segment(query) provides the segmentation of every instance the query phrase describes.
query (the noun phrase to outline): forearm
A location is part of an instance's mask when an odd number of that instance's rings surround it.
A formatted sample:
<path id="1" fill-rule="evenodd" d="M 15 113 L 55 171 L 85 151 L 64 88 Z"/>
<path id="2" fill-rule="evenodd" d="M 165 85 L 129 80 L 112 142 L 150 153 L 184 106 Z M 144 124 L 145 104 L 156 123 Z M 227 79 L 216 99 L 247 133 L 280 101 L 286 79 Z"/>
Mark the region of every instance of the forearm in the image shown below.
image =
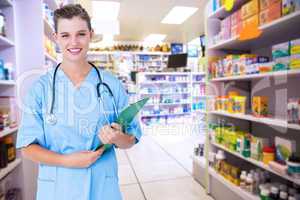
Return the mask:
<path id="1" fill-rule="evenodd" d="M 126 149 L 130 148 L 134 145 L 136 140 L 135 138 L 136 137 L 128 134 L 121 134 L 121 135 L 115 143 L 116 146 L 121 149 Z"/>
<path id="2" fill-rule="evenodd" d="M 61 166 L 65 166 L 64 160 L 64 156 L 60 154 L 54 152 L 44 148 L 37 144 L 32 144 L 28 146 L 23 148 L 22 149 L 22 153 L 24 157 L 35 162 L 44 164 L 49 165 Z"/>

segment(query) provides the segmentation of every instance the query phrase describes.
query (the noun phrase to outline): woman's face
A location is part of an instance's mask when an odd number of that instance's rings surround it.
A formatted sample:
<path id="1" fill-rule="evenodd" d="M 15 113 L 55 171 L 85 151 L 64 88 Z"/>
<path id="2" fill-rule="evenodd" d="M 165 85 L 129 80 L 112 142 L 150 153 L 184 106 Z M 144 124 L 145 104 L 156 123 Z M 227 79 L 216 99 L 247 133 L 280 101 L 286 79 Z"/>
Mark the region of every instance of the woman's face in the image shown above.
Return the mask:
<path id="1" fill-rule="evenodd" d="M 79 17 L 74 17 L 71 19 L 60 19 L 58 20 L 57 29 L 57 33 L 53 34 L 63 54 L 63 59 L 66 60 L 73 62 L 77 62 L 86 59 L 87 52 L 89 48 L 89 44 L 91 40 L 92 34 L 93 33 L 89 30 L 87 22 L 83 20 Z"/>

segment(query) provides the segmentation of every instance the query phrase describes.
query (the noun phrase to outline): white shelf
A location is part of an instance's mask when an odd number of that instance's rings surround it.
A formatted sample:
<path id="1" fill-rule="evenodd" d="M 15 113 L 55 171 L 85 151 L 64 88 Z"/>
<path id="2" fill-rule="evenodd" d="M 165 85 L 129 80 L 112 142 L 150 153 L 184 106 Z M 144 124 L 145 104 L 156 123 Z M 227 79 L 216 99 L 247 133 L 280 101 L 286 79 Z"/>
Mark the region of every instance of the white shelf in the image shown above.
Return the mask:
<path id="1" fill-rule="evenodd" d="M 205 84 L 205 81 L 192 81 L 193 84 Z"/>
<path id="2" fill-rule="evenodd" d="M 194 162 L 195 162 L 201 166 L 203 168 L 205 168 L 206 162 L 205 157 L 203 157 L 192 155 L 194 156 L 191 156 Z"/>
<path id="3" fill-rule="evenodd" d="M 179 103 L 162 103 L 152 104 L 148 103 L 144 106 L 168 106 L 179 105 L 183 105 L 192 104 L 189 102 L 184 102 L 186 103 L 182 102 L 177 102 Z"/>
<path id="4" fill-rule="evenodd" d="M 189 112 L 185 112 L 183 113 L 174 113 L 160 114 L 153 114 L 145 115 L 141 115 L 141 117 L 152 117 L 167 116 L 171 116 L 186 115 L 191 113 Z"/>
<path id="5" fill-rule="evenodd" d="M 260 26 L 259 28 L 262 32 L 262 35 L 259 37 L 251 40 L 239 41 L 237 37 L 232 38 L 213 45 L 208 48 L 210 50 L 218 49 L 231 50 L 235 49 L 244 50 L 258 49 L 264 47 L 265 47 L 289 40 L 293 38 L 298 38 L 299 36 L 300 26 L 298 26 L 300 19 L 300 10 L 286 16 L 284 16 L 268 24 Z"/>
<path id="6" fill-rule="evenodd" d="M 196 113 L 207 114 L 207 112 L 208 111 L 199 109 L 197 110 L 193 110 L 192 112 Z"/>
<path id="7" fill-rule="evenodd" d="M 0 7 L 12 7 L 13 5 L 12 1 L 10 0 L 1 0 L 0 3 Z"/>
<path id="8" fill-rule="evenodd" d="M 117 53 L 119 54 L 120 53 L 136 55 L 159 55 L 157 56 L 161 55 L 163 56 L 166 55 L 171 55 L 171 53 L 167 52 L 169 53 L 163 52 L 148 52 L 132 51 L 90 51 L 89 50 L 88 55 L 94 56 L 101 55 L 111 55 Z"/>
<path id="9" fill-rule="evenodd" d="M 4 137 L 17 131 L 18 129 L 18 127 L 14 127 L 16 128 L 6 128 L 2 131 L 0 133 L 0 138 Z"/>
<path id="10" fill-rule="evenodd" d="M 256 195 L 250 193 L 244 190 L 230 182 L 223 177 L 214 170 L 213 168 L 209 167 L 209 174 L 231 190 L 231 191 L 235 193 L 241 197 L 241 199 L 248 200 L 260 200 L 260 197 Z"/>
<path id="11" fill-rule="evenodd" d="M 288 70 L 282 71 L 272 72 L 257 74 L 246 75 L 236 76 L 225 77 L 219 78 L 215 78 L 210 81 L 216 82 L 219 81 L 225 81 L 242 80 L 247 80 L 258 79 L 270 77 L 290 76 L 295 76 L 300 75 L 300 71 L 299 69 L 297 70 Z"/>
<path id="12" fill-rule="evenodd" d="M 147 76 L 160 76 L 164 75 L 175 76 L 189 76 L 190 74 L 186 72 L 143 72 L 142 75 Z"/>
<path id="13" fill-rule="evenodd" d="M 56 64 L 59 62 L 49 54 L 46 52 L 45 53 L 45 57 L 52 62 Z"/>
<path id="14" fill-rule="evenodd" d="M 215 143 L 212 142 L 211 144 L 227 152 L 240 158 L 253 164 L 270 172 L 281 177 L 299 185 L 300 185 L 300 179 L 295 179 L 290 176 L 282 174 L 279 173 L 270 168 L 270 167 L 262 162 L 251 158 L 247 158 L 236 152 L 234 152 L 230 150 L 219 144 Z"/>
<path id="15" fill-rule="evenodd" d="M 0 47 L 10 47 L 14 46 L 14 42 L 7 38 L 2 36 L 0 36 Z"/>
<path id="16" fill-rule="evenodd" d="M 146 81 L 144 82 L 140 83 L 142 84 L 178 84 L 191 83 L 188 81 Z"/>
<path id="17" fill-rule="evenodd" d="M 22 162 L 20 158 L 16 158 L 15 160 L 7 165 L 7 167 L 0 170 L 0 180 L 1 180 L 5 177 L 17 167 Z"/>
<path id="18" fill-rule="evenodd" d="M 206 74 L 206 72 L 191 72 L 193 76 L 205 76 Z"/>
<path id="19" fill-rule="evenodd" d="M 205 95 L 194 95 L 191 97 L 196 98 L 207 98 L 209 96 Z"/>
<path id="20" fill-rule="evenodd" d="M 292 129 L 296 130 L 300 130 L 300 125 L 294 124 L 289 124 L 285 121 L 281 119 L 277 119 L 264 117 L 255 117 L 251 115 L 247 114 L 231 114 L 226 112 L 218 111 L 210 111 L 211 114 L 219 115 L 234 118 L 239 119 L 246 120 L 259 123 L 265 124 L 267 125 L 280 127 Z"/>
<path id="21" fill-rule="evenodd" d="M 0 87 L 1 85 L 6 86 L 15 86 L 16 84 L 17 83 L 13 80 L 0 80 Z"/>

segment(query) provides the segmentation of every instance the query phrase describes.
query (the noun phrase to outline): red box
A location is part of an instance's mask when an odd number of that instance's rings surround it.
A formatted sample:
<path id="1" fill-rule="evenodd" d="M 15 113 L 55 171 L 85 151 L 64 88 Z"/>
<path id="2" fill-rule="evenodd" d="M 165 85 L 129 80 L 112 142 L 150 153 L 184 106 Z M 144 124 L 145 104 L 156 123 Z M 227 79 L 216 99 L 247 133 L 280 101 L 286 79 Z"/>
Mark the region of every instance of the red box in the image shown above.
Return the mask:
<path id="1" fill-rule="evenodd" d="M 235 12 L 231 15 L 231 26 L 235 26 L 239 23 L 240 23 L 242 19 L 241 18 L 241 10 L 239 10 Z"/>
<path id="2" fill-rule="evenodd" d="M 234 37 L 239 36 L 242 28 L 242 23 L 240 22 L 236 25 L 231 27 L 231 37 Z"/>
<path id="3" fill-rule="evenodd" d="M 269 8 L 270 7 L 275 4 L 279 2 L 281 3 L 281 0 L 260 0 L 260 10 L 262 11 Z"/>
<path id="4" fill-rule="evenodd" d="M 260 12 L 260 25 L 263 25 L 271 22 L 281 17 L 281 1 L 280 1 L 276 3 L 272 5 L 272 6 L 265 10 Z"/>

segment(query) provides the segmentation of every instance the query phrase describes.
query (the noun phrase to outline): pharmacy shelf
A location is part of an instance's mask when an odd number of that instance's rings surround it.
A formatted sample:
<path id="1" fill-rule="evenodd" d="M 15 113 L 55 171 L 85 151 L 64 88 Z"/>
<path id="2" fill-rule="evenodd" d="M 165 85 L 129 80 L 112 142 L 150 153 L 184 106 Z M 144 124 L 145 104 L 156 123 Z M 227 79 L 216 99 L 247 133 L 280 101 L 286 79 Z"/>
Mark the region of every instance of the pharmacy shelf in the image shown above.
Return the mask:
<path id="1" fill-rule="evenodd" d="M 192 95 L 193 98 L 207 98 L 209 96 L 205 95 Z"/>
<path id="2" fill-rule="evenodd" d="M 153 84 L 187 84 L 191 82 L 188 81 L 147 81 L 140 83 L 144 85 Z"/>
<path id="3" fill-rule="evenodd" d="M 140 93 L 140 95 L 179 95 L 190 94 L 190 92 L 184 92 L 180 93 Z"/>
<path id="4" fill-rule="evenodd" d="M 0 7 L 12 7 L 13 5 L 12 1 L 10 0 L 1 0 L 0 3 Z"/>
<path id="5" fill-rule="evenodd" d="M 165 75 L 174 76 L 180 76 L 178 75 L 183 76 L 189 76 L 189 74 L 185 72 L 143 72 L 143 75 L 148 76 L 161 76 Z"/>
<path id="6" fill-rule="evenodd" d="M 142 119 L 144 117 L 153 117 L 168 116 L 172 116 L 187 115 L 191 113 L 189 112 L 185 112 L 181 113 L 173 113 L 159 114 L 153 114 L 145 115 L 141 115 Z"/>
<path id="7" fill-rule="evenodd" d="M 49 8 L 54 11 L 55 10 L 59 8 L 59 6 L 56 0 L 44 0 L 45 3 L 48 4 Z"/>
<path id="8" fill-rule="evenodd" d="M 13 80 L 0 80 L 0 87 L 1 85 L 4 86 L 15 86 L 16 84 L 17 83 Z"/>
<path id="9" fill-rule="evenodd" d="M 171 53 L 169 52 L 148 52 L 132 51 L 90 51 L 89 50 L 88 55 L 94 56 L 101 55 L 109 55 L 117 53 L 137 55 L 156 55 L 160 56 L 158 55 L 164 56 L 171 55 Z"/>
<path id="10" fill-rule="evenodd" d="M 262 32 L 261 36 L 257 38 L 250 40 L 241 41 L 236 37 L 229 39 L 213 45 L 208 48 L 210 50 L 234 50 L 232 49 L 241 50 L 246 50 L 257 49 L 265 47 L 289 40 L 290 39 L 299 37 L 300 26 L 298 26 L 300 19 L 300 10 L 286 16 L 284 16 L 268 24 L 260 26 L 259 28 Z"/>
<path id="11" fill-rule="evenodd" d="M 300 185 L 300 179 L 296 179 L 290 176 L 283 174 L 281 174 L 277 172 L 272 169 L 267 165 L 262 162 L 251 158 L 247 158 L 236 152 L 232 151 L 228 149 L 222 145 L 212 142 L 211 143 L 212 145 L 218 147 L 218 148 L 223 150 L 231 154 L 244 160 L 253 164 L 270 172 L 274 174 L 292 182 L 296 184 Z"/>
<path id="12" fill-rule="evenodd" d="M 15 160 L 7 165 L 7 167 L 0 170 L 0 180 L 1 180 L 5 177 L 11 172 L 19 165 L 20 165 L 22 161 L 21 160 L 20 158 L 16 158 Z"/>
<path id="13" fill-rule="evenodd" d="M 158 103 L 154 104 L 156 103 L 152 104 L 148 103 L 144 106 L 167 106 L 182 105 L 187 105 L 192 103 L 190 102 L 180 102 L 176 103 Z"/>
<path id="14" fill-rule="evenodd" d="M 197 109 L 199 110 L 192 110 L 193 114 L 194 113 L 206 114 L 209 113 L 205 110 Z"/>
<path id="15" fill-rule="evenodd" d="M 205 81 L 192 81 L 193 84 L 205 84 Z"/>
<path id="16" fill-rule="evenodd" d="M 216 82 L 221 81 L 226 81 L 243 80 L 251 80 L 264 78 L 273 77 L 290 76 L 296 76 L 300 75 L 300 71 L 299 69 L 297 70 L 292 70 L 282 71 L 272 72 L 257 74 L 246 75 L 236 76 L 225 77 L 219 78 L 215 78 L 210 81 Z"/>
<path id="17" fill-rule="evenodd" d="M 194 156 L 191 156 L 194 162 L 195 162 L 203 168 L 205 168 L 206 164 L 206 162 L 205 157 L 203 157 L 192 155 Z"/>
<path id="18" fill-rule="evenodd" d="M 0 138 L 2 138 L 17 131 L 18 129 L 18 127 L 14 127 L 16 128 L 6 128 L 2 131 L 0 133 Z"/>
<path id="19" fill-rule="evenodd" d="M 45 57 L 52 62 L 56 64 L 58 63 L 58 61 L 48 53 L 46 51 L 45 53 Z"/>
<path id="20" fill-rule="evenodd" d="M 14 42 L 7 38 L 2 36 L 0 36 L 0 47 L 6 47 L 4 48 L 9 47 L 13 47 L 14 46 Z"/>
<path id="21" fill-rule="evenodd" d="M 219 8 L 214 12 L 209 15 L 208 18 L 214 18 L 223 19 L 228 16 L 233 12 L 231 11 L 226 11 L 224 6 L 223 6 Z M 236 0 L 235 3 L 235 5 L 233 9 L 232 9 L 233 11 L 240 7 L 247 1 L 245 0 Z"/>
<path id="22" fill-rule="evenodd" d="M 281 127 L 290 129 L 299 130 L 300 130 L 300 125 L 294 124 L 288 124 L 285 120 L 279 119 L 270 118 L 264 117 L 255 117 L 251 115 L 247 114 L 231 114 L 226 112 L 220 111 L 211 111 L 208 113 L 212 114 L 229 117 L 244 120 L 246 120 L 259 123 L 268 125 L 273 126 Z"/>
<path id="23" fill-rule="evenodd" d="M 49 24 L 48 20 L 45 19 L 43 20 L 44 24 L 44 29 L 45 35 L 47 35 L 50 40 L 54 42 L 54 40 L 53 35 L 54 31 L 53 27 Z"/>
<path id="24" fill-rule="evenodd" d="M 256 195 L 250 193 L 246 191 L 235 185 L 227 180 L 222 176 L 216 172 L 213 168 L 209 167 L 209 174 L 223 184 L 228 187 L 231 191 L 235 193 L 241 197 L 241 199 L 248 200 L 260 200 L 260 197 Z"/>
<path id="25" fill-rule="evenodd" d="M 205 76 L 206 74 L 206 72 L 191 72 L 193 76 Z"/>

